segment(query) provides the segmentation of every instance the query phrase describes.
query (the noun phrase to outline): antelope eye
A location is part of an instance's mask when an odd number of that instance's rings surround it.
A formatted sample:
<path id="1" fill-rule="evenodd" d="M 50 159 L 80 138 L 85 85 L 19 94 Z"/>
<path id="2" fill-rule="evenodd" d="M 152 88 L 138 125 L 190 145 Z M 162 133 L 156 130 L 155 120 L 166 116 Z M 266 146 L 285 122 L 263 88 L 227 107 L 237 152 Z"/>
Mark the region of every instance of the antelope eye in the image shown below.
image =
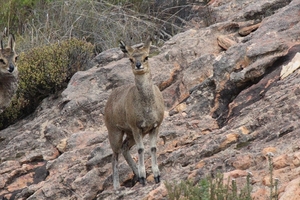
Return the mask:
<path id="1" fill-rule="evenodd" d="M 144 58 L 144 62 L 148 60 L 148 56 Z"/>
<path id="2" fill-rule="evenodd" d="M 134 60 L 131 58 L 129 58 L 130 62 L 133 63 L 134 63 Z"/>
<path id="3" fill-rule="evenodd" d="M 18 60 L 18 56 L 16 56 L 15 59 L 16 62 Z"/>
<path id="4" fill-rule="evenodd" d="M 0 59 L 0 63 L 5 64 L 6 64 L 4 60 L 2 59 Z"/>

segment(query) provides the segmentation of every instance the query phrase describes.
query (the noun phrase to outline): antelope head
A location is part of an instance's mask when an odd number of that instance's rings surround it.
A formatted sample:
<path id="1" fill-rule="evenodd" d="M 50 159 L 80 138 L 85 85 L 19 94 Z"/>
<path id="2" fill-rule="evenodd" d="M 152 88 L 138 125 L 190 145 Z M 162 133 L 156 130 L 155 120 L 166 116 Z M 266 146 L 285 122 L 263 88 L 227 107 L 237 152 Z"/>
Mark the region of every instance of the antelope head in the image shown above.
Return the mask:
<path id="1" fill-rule="evenodd" d="M 136 75 L 140 75 L 151 72 L 148 64 L 148 60 L 151 43 L 151 38 L 149 37 L 146 41 L 142 47 L 138 48 L 128 46 L 122 41 L 120 41 L 120 47 L 123 52 L 124 53 L 128 56 L 131 63 L 132 69 L 134 74 Z"/>
<path id="2" fill-rule="evenodd" d="M 13 73 L 16 69 L 16 61 L 18 56 L 15 51 L 15 39 L 13 35 L 11 34 L 10 33 L 8 44 L 6 48 L 3 47 L 3 42 L 1 38 L 0 45 L 1 43 L 0 56 L 0 74 L 9 74 Z"/>

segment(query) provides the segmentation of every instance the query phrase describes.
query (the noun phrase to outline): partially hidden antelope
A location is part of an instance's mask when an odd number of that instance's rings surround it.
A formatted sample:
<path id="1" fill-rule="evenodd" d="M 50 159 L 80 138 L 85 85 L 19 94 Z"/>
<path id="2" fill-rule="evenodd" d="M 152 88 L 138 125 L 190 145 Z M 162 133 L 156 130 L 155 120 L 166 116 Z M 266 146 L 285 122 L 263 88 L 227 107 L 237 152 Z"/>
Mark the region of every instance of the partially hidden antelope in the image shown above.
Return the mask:
<path id="1" fill-rule="evenodd" d="M 10 33 L 8 41 L 8 44 L 4 49 L 2 37 L 0 42 L 1 46 L 0 53 L 0 114 L 4 111 L 6 107 L 8 107 L 14 94 L 15 94 L 18 87 L 18 71 L 16 65 L 16 61 L 18 56 L 15 51 L 15 40 L 14 36 Z"/>

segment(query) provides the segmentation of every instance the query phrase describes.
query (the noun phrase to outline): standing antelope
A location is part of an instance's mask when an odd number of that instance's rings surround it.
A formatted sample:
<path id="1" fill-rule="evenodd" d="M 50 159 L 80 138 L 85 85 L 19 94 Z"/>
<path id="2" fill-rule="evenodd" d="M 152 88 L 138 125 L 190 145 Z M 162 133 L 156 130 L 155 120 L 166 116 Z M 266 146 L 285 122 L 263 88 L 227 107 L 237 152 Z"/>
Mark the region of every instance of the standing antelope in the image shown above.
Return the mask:
<path id="1" fill-rule="evenodd" d="M 3 47 L 3 42 L 1 38 L 0 44 L 1 42 L 0 57 L 0 113 L 2 113 L 5 108 L 10 104 L 11 100 L 17 89 L 18 85 L 18 72 L 16 67 L 16 63 L 15 63 L 18 56 L 17 55 L 15 51 L 15 41 L 14 36 L 10 34 L 8 44 L 6 48 Z"/>
<path id="2" fill-rule="evenodd" d="M 105 124 L 108 130 L 108 135 L 110 144 L 113 151 L 112 161 L 113 175 L 113 185 L 115 190 L 120 188 L 118 168 L 118 158 L 121 151 L 126 161 L 133 171 L 134 175 L 138 177 L 139 181 L 142 185 L 145 185 L 146 175 L 144 160 L 144 150 L 143 137 L 147 134 L 149 134 L 151 152 L 152 170 L 154 174 L 155 183 L 160 183 L 160 173 L 157 162 L 156 152 L 157 150 L 156 145 L 159 128 L 163 120 L 164 112 L 164 102 L 163 97 L 158 87 L 153 84 L 148 59 L 151 42 L 149 37 L 142 48 L 135 48 L 125 45 L 124 42 L 120 41 L 120 48 L 129 58 L 135 79 L 135 85 L 126 85 L 115 89 L 111 94 L 107 102 L 105 109 Z M 129 152 L 130 148 L 135 144 L 137 145 L 138 153 L 138 168 L 136 165 Z M 124 133 L 127 137 L 123 140 Z"/>

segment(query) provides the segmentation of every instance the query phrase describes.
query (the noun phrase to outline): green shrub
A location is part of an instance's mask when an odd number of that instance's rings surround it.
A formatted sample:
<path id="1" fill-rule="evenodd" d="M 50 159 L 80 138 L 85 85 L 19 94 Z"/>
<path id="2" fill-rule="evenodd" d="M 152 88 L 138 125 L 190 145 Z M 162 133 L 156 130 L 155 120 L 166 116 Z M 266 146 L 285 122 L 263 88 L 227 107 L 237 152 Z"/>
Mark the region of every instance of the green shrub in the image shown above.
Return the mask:
<path id="1" fill-rule="evenodd" d="M 68 82 L 74 73 L 80 70 L 87 70 L 88 62 L 91 58 L 93 50 L 93 45 L 84 41 L 73 38 L 62 42 L 40 47 L 34 48 L 24 53 L 24 52 L 20 54 L 18 62 L 19 78 L 19 87 L 15 96 L 12 101 L 11 105 L 0 115 L 0 130 L 15 122 L 19 119 L 26 116 L 34 111 L 43 98 L 56 93 L 66 87 Z"/>
<path id="2" fill-rule="evenodd" d="M 168 199 L 171 200 L 251 200 L 251 195 L 250 176 L 251 174 L 249 173 L 246 180 L 246 186 L 238 190 L 235 180 L 231 180 L 231 186 L 229 183 L 225 184 L 224 183 L 222 174 L 218 173 L 216 177 L 214 178 L 209 177 L 201 180 L 195 185 L 190 181 L 182 181 L 178 184 L 172 183 L 165 183 L 168 193 Z"/>

